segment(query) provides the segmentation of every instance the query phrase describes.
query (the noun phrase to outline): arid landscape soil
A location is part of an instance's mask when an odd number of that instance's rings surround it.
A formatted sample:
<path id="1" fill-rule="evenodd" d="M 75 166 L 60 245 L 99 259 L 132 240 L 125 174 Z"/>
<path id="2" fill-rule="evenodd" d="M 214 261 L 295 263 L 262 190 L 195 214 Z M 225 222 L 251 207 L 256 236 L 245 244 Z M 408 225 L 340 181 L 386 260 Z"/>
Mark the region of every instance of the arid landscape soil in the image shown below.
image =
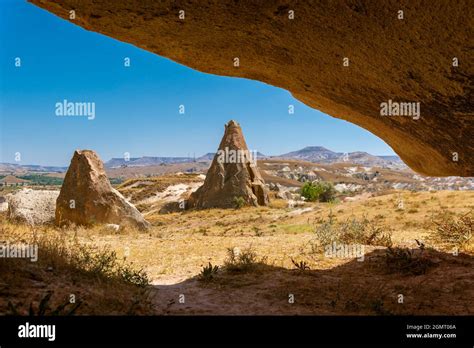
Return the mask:
<path id="1" fill-rule="evenodd" d="M 234 209 L 213 209 L 159 213 L 159 207 L 187 192 L 186 186 L 195 187 L 203 180 L 198 174 L 178 174 L 151 178 L 131 179 L 118 186 L 118 190 L 135 204 L 152 226 L 146 233 L 129 227 L 117 230 L 107 225 L 91 227 L 71 226 L 63 228 L 45 225 L 32 226 L 9 221 L 2 215 L 1 223 L 2 241 L 12 243 L 36 241 L 40 246 L 38 263 L 17 259 L 1 260 L 2 274 L 0 313 L 11 313 L 13 309 L 25 315 L 32 303 L 35 309 L 48 293 L 53 293 L 48 305 L 53 309 L 63 304 L 72 293 L 83 303 L 75 310 L 76 314 L 365 314 L 373 315 L 404 314 L 473 314 L 474 248 L 471 236 L 474 195 L 473 191 L 395 191 L 364 193 L 331 203 L 299 202 L 291 206 L 288 199 L 277 198 L 278 192 L 270 191 L 271 201 L 269 206 Z M 363 261 L 358 257 L 328 257 L 320 246 L 328 236 L 348 227 L 350 231 L 339 242 L 363 244 Z M 465 235 L 450 241 L 438 224 L 453 222 L 452 231 L 463 226 Z M 377 240 L 359 240 L 374 232 Z M 460 223 L 462 217 L 471 217 L 464 226 Z M 289 296 L 294 296 L 294 303 L 289 303 Z M 217 270 L 206 272 L 210 265 Z M 403 303 L 397 302 L 403 294 Z"/>

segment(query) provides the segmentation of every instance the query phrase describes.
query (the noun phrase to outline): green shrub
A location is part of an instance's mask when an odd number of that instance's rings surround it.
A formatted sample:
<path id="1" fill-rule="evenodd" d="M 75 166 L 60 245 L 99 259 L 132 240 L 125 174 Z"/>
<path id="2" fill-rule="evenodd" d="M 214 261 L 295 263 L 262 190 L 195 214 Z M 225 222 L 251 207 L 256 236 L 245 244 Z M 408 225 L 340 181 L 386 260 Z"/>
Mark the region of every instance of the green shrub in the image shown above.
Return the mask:
<path id="1" fill-rule="evenodd" d="M 314 183 L 310 182 L 306 182 L 301 189 L 301 195 L 308 201 L 332 202 L 335 198 L 336 192 L 332 183 L 328 182 L 318 182 Z"/>
<path id="2" fill-rule="evenodd" d="M 328 182 L 320 182 L 316 184 L 320 187 L 321 192 L 319 196 L 319 201 L 322 202 L 331 202 L 335 200 L 336 192 L 332 183 Z"/>
<path id="3" fill-rule="evenodd" d="M 244 198 L 242 197 L 234 197 L 233 202 L 234 200 L 234 205 L 236 209 L 241 209 L 245 204 L 246 203 Z"/>
<path id="4" fill-rule="evenodd" d="M 30 184 L 35 185 L 40 185 L 51 186 L 55 185 L 59 186 L 63 184 L 63 179 L 61 178 L 54 177 L 48 176 L 45 174 L 29 174 L 31 175 L 27 175 L 17 176 L 18 178 L 30 181 Z"/>
<path id="5" fill-rule="evenodd" d="M 109 181 L 111 185 L 119 185 L 123 183 L 124 181 L 124 179 L 122 178 L 109 178 Z"/>

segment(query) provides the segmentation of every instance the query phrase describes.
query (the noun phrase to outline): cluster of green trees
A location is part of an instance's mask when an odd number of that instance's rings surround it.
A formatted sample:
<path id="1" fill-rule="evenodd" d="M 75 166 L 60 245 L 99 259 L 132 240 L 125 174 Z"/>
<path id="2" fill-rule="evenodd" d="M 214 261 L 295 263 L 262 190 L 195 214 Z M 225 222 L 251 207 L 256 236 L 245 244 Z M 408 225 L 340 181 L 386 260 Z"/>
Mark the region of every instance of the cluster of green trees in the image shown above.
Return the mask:
<path id="1" fill-rule="evenodd" d="M 27 175 L 17 176 L 18 178 L 30 181 L 32 185 L 43 185 L 47 186 L 56 185 L 60 186 L 63 182 L 62 178 L 47 176 L 43 174 L 29 174 Z"/>
<path id="2" fill-rule="evenodd" d="M 119 185 L 123 183 L 124 181 L 124 179 L 122 178 L 109 178 L 109 180 L 112 186 L 113 185 Z"/>
<path id="3" fill-rule="evenodd" d="M 332 183 L 328 182 L 320 181 L 322 182 L 306 182 L 301 189 L 301 194 L 307 201 L 311 201 L 330 202 L 334 201 L 336 195 L 336 191 Z"/>
<path id="4" fill-rule="evenodd" d="M 63 178 L 54 177 L 48 176 L 44 174 L 26 174 L 28 175 L 15 176 L 19 178 L 30 181 L 29 185 L 54 186 L 61 186 L 63 183 Z M 123 182 L 123 178 L 110 178 L 111 185 L 117 185 Z M 0 179 L 4 178 L 4 175 L 0 175 Z"/>

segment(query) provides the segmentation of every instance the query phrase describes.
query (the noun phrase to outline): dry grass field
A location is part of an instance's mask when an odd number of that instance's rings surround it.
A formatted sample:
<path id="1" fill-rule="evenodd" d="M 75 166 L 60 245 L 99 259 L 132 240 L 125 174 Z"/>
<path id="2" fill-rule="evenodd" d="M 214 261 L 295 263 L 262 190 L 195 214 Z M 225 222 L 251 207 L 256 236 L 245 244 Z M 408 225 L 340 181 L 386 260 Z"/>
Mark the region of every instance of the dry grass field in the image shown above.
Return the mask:
<path id="1" fill-rule="evenodd" d="M 47 305 L 53 309 L 65 302 L 72 293 L 82 302 L 73 314 L 375 314 L 472 314 L 474 310 L 474 250 L 472 237 L 472 213 L 474 209 L 474 192 L 407 192 L 398 192 L 341 203 L 310 203 L 294 208 L 287 208 L 285 200 L 273 200 L 270 207 L 189 211 L 147 216 L 154 228 L 145 233 L 132 230 L 114 231 L 105 227 L 86 228 L 73 226 L 63 229 L 12 224 L 3 219 L 0 225 L 2 241 L 13 243 L 26 242 L 39 244 L 39 259 L 37 263 L 18 259 L 1 260 L 2 275 L 0 313 L 27 312 L 31 303 L 34 310 L 49 292 L 53 294 Z M 363 245 L 363 262 L 356 257 L 327 257 L 323 244 L 332 238 L 339 243 Z M 447 231 L 455 234 L 458 238 L 450 241 Z"/>

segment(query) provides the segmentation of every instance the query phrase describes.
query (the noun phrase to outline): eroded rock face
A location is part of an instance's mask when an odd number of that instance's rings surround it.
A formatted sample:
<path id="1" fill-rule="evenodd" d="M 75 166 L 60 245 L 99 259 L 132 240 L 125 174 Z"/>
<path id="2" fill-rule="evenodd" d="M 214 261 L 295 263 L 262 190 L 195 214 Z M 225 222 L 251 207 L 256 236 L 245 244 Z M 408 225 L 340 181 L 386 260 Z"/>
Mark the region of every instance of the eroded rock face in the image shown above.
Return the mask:
<path id="1" fill-rule="evenodd" d="M 288 90 L 301 101 L 332 116 L 344 119 L 363 127 L 386 141 L 410 167 L 420 173 L 433 176 L 474 176 L 473 65 L 469 48 L 471 2 L 467 0 L 453 2 L 449 0 L 400 2 L 395 0 L 377 1 L 357 1 L 353 0 L 288 2 L 276 0 L 254 2 L 190 0 L 183 2 L 173 0 L 159 1 L 124 0 L 29 0 L 35 4 L 87 29 L 127 42 L 201 71 L 221 75 L 243 77 L 262 81 Z M 381 116 L 381 103 L 398 102 L 420 103 L 420 116 Z M 75 20 L 69 19 L 69 10 L 76 10 Z M 179 18 L 179 10 L 185 10 L 184 19 Z M 455 58 L 459 66 L 453 66 Z M 403 11 L 401 20 L 399 10 Z"/>
<path id="2" fill-rule="evenodd" d="M 127 202 L 121 194 L 111 186 L 104 169 L 102 162 L 95 152 L 88 150 L 77 150 L 74 154 L 64 180 L 56 205 L 55 220 L 57 225 L 72 223 L 80 225 L 107 224 L 115 224 L 123 226 L 131 226 L 143 230 L 149 228 L 149 223 L 145 220 L 141 214 L 131 203 Z"/>
<path id="3" fill-rule="evenodd" d="M 56 200 L 59 194 L 59 191 L 53 190 L 43 190 L 23 189 L 7 196 L 8 205 L 7 214 L 8 219 L 13 221 L 26 223 L 34 226 L 44 224 L 53 223 L 55 219 L 55 214 Z"/>
<path id="4" fill-rule="evenodd" d="M 238 204 L 235 199 L 243 199 L 243 204 L 256 206 L 268 204 L 268 196 L 264 182 L 257 167 L 256 160 L 257 162 L 256 154 L 249 151 L 240 126 L 237 122 L 231 120 L 225 126 L 225 132 L 220 144 L 217 152 L 207 173 L 204 184 L 192 193 L 187 203 L 187 207 L 200 209 L 207 208 L 233 208 Z"/>

